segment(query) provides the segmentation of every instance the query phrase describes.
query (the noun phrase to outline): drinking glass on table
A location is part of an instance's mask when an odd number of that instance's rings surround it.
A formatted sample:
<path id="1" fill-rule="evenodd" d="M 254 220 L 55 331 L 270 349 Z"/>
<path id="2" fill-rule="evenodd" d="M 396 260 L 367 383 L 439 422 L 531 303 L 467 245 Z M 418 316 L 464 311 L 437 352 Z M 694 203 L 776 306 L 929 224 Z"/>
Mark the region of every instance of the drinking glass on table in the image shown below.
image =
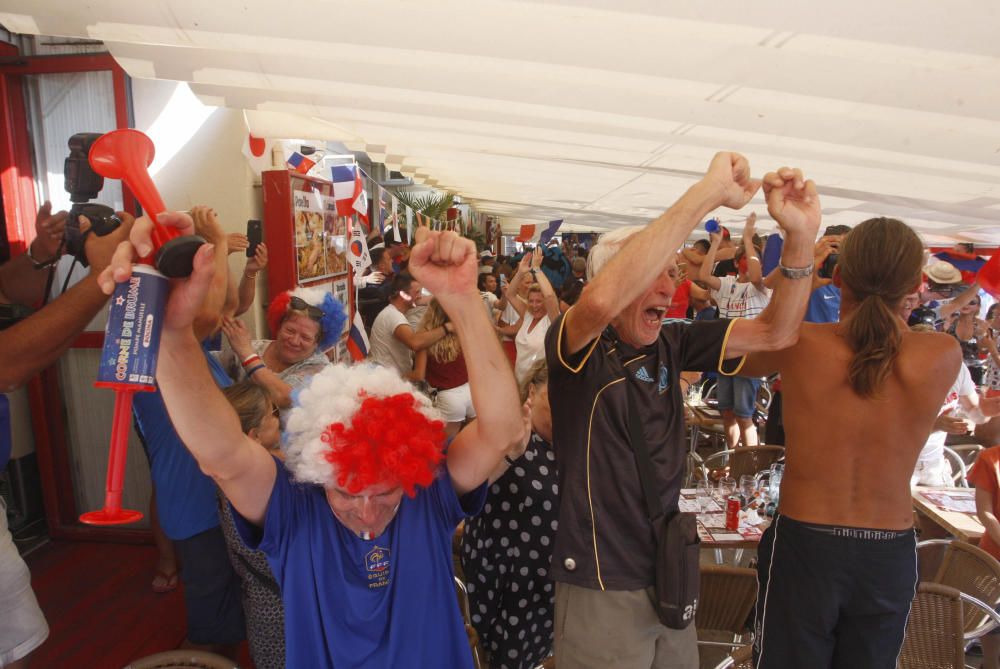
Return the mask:
<path id="1" fill-rule="evenodd" d="M 778 502 L 780 488 L 783 472 L 783 464 L 775 463 L 770 466 L 769 487 L 769 495 L 772 501 Z"/>
<path id="2" fill-rule="evenodd" d="M 714 510 L 713 498 L 713 487 L 711 482 L 706 480 L 701 480 L 697 482 L 696 493 L 696 497 L 701 513 L 708 513 Z"/>
<path id="3" fill-rule="evenodd" d="M 737 488 L 737 481 L 727 474 L 727 475 L 719 479 L 718 486 L 718 494 L 720 499 L 720 503 L 725 509 L 726 500 L 736 492 Z"/>
<path id="4" fill-rule="evenodd" d="M 749 474 L 740 476 L 738 489 L 744 500 L 744 506 L 748 505 L 753 499 L 756 488 L 755 477 Z"/>

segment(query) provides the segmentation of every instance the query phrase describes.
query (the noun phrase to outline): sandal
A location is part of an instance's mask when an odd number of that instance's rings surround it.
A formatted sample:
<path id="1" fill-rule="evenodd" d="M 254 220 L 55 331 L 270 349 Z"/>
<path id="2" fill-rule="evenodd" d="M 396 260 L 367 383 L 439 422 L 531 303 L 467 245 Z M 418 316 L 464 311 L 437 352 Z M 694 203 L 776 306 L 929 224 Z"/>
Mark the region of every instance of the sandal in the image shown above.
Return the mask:
<path id="1" fill-rule="evenodd" d="M 152 589 L 154 593 L 162 594 L 173 591 L 177 588 L 179 578 L 176 569 L 171 573 L 158 570 L 155 574 L 151 584 Z"/>

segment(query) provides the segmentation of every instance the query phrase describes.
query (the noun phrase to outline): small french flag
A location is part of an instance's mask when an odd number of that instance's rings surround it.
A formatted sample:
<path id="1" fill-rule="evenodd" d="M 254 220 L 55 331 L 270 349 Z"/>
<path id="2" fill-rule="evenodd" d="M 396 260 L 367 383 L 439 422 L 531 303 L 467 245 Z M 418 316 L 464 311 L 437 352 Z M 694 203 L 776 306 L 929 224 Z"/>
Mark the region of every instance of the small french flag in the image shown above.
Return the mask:
<path id="1" fill-rule="evenodd" d="M 527 225 L 521 225 L 519 234 L 514 240 L 523 243 L 537 241 L 537 230 L 535 225 L 531 224 Z"/>
<path id="2" fill-rule="evenodd" d="M 352 206 L 354 211 L 366 226 L 370 228 L 368 217 L 368 202 L 361 176 L 361 170 L 356 168 L 355 179 L 355 186 L 353 202 Z"/>
<path id="3" fill-rule="evenodd" d="M 540 233 L 539 244 L 546 245 L 550 242 L 557 231 L 563 222 L 563 219 L 550 221 L 546 229 Z"/>
<path id="4" fill-rule="evenodd" d="M 331 168 L 332 172 L 333 194 L 336 206 L 338 216 L 351 216 L 354 212 L 353 205 L 356 187 L 355 168 L 351 165 L 338 165 Z"/>
<path id="5" fill-rule="evenodd" d="M 287 159 L 286 163 L 288 167 L 302 174 L 307 174 L 309 171 L 316 163 L 310 159 L 297 152 L 293 152 L 291 156 Z"/>
<path id="6" fill-rule="evenodd" d="M 368 356 L 369 350 L 369 342 L 366 334 L 361 316 L 359 311 L 355 311 L 348 338 L 346 344 L 352 358 L 356 362 L 362 361 Z"/>

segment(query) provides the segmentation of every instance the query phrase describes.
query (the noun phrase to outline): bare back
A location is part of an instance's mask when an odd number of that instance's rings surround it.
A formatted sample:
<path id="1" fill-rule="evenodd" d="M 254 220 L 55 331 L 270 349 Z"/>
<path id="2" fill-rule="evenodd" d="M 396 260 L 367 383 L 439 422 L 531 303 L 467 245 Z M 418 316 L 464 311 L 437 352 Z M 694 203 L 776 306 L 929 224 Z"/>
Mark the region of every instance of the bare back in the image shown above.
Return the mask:
<path id="1" fill-rule="evenodd" d="M 782 482 L 780 512 L 799 521 L 879 529 L 904 529 L 912 526 L 912 505 L 909 481 L 918 456 L 932 428 L 948 390 L 957 376 L 962 355 L 955 339 L 946 334 L 905 332 L 898 357 L 877 398 L 864 399 L 853 391 L 847 377 L 853 353 L 842 336 L 841 324 L 802 324 L 798 344 L 779 352 L 752 356 L 747 365 L 753 372 L 780 371 L 782 376 L 783 411 L 786 440 L 786 467 Z"/>

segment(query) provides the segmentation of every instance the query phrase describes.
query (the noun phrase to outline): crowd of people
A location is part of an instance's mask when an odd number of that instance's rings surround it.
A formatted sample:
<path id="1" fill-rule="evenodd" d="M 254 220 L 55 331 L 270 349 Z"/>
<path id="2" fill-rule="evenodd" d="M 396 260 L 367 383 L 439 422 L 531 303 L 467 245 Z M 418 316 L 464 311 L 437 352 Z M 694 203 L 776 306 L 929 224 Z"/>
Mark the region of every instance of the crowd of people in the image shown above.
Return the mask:
<path id="1" fill-rule="evenodd" d="M 226 235 L 210 208 L 160 215 L 160 224 L 204 237 L 190 277 L 172 281 L 162 335 L 156 392 L 137 396 L 133 413 L 152 473 L 154 531 L 159 549 L 153 586 L 160 593 L 184 584 L 188 646 L 234 656 L 244 638 L 258 667 L 470 667 L 473 659 L 454 587 L 455 540 L 470 616 L 487 667 L 531 669 L 554 653 L 562 667 L 698 667 L 695 627 L 667 625 L 654 597 L 662 520 L 675 517 L 687 465 L 683 372 L 712 377 L 729 449 L 762 443 L 757 397 L 765 381 L 776 391 L 766 435 L 779 434 L 787 449 L 780 505 L 760 544 L 754 644 L 755 667 L 894 667 L 917 580 L 910 487 L 952 482 L 944 451 L 947 436 L 975 432 L 991 440 L 1000 410 L 1000 306 L 944 259 L 929 259 L 918 236 L 901 221 L 883 217 L 821 231 L 817 188 L 796 169 L 784 167 L 754 179 L 745 157 L 719 152 L 701 179 L 649 225 L 617 228 L 586 244 L 566 233 L 560 242 L 501 257 L 454 233 L 419 227 L 411 241 L 390 233 L 369 239 L 372 266 L 354 283 L 372 351 L 364 363 L 332 365 L 326 354 L 343 335 L 347 311 L 325 288 L 297 288 L 268 298 L 269 339 L 255 339 L 240 316 L 254 303 L 256 278 L 269 262 L 263 244 L 239 277 L 230 277 L 227 254 L 247 248 L 239 236 Z M 3 332 L 4 387 L 13 387 L 57 358 L 96 312 L 150 240 L 151 221 L 127 217 L 119 231 L 86 241 L 91 274 L 51 305 Z M 0 634 L 0 666 L 22 658 L 45 639 L 45 625 L 5 528 L 0 526 L 0 603 L 23 613 L 13 634 Z M 985 450 L 970 475 L 986 533 L 982 547 L 1000 559 L 1000 452 L 1000 447 Z M 724 227 L 688 245 L 701 221 L 721 207 L 742 211 L 761 188 L 776 231 L 763 238 L 756 230 L 756 212 L 747 212 L 739 240 Z M 34 270 L 19 259 L 0 267 L 2 294 L 18 302 L 40 297 Z M 57 254 L 64 216 L 42 208 L 32 257 Z M 639 441 L 649 445 L 652 494 L 638 468 Z M 1000 659 L 1000 641 L 984 641 L 988 662 Z M 830 488 L 854 491 L 834 506 L 827 501 Z M 18 356 L 31 331 L 31 357 Z M 37 332 L 53 332 L 40 348 Z"/>

